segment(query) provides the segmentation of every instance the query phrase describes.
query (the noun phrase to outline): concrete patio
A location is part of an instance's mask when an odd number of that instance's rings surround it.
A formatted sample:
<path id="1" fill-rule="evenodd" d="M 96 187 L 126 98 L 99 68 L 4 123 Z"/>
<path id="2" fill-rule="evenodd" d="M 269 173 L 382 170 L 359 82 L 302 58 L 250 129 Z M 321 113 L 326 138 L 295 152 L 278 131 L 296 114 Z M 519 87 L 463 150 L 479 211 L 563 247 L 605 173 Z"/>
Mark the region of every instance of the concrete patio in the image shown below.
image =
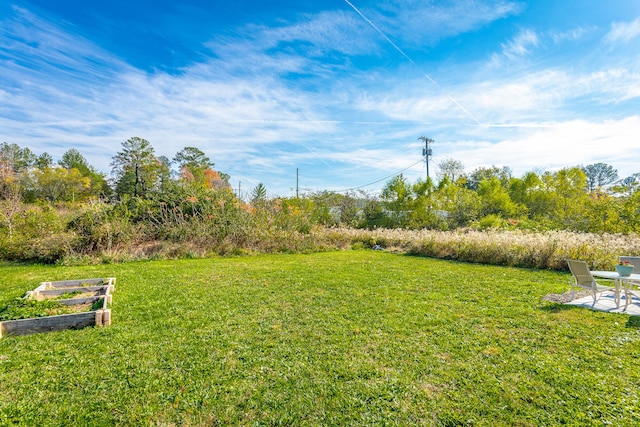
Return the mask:
<path id="1" fill-rule="evenodd" d="M 593 296 L 585 296 L 574 300 L 570 302 L 565 302 L 566 305 L 580 306 L 594 310 L 626 314 L 634 316 L 640 316 L 640 299 L 633 297 L 628 306 L 627 310 L 625 311 L 625 299 L 624 292 L 621 297 L 620 306 L 621 307 L 617 308 L 614 300 L 614 291 L 606 291 L 601 293 L 595 305 L 593 303 Z"/>

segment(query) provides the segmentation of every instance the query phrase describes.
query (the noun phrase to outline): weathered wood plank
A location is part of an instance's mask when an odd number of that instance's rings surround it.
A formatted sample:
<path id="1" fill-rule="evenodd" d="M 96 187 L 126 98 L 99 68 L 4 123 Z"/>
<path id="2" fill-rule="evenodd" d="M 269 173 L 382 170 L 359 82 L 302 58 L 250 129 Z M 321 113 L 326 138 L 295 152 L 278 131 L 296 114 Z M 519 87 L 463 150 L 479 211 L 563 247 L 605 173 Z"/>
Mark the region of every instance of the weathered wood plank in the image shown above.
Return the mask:
<path id="1" fill-rule="evenodd" d="M 92 304 L 97 301 L 105 298 L 105 296 L 95 296 L 91 297 L 78 298 L 62 299 L 56 301 L 58 302 L 65 305 L 78 305 L 87 303 L 91 303 Z"/>
<path id="2" fill-rule="evenodd" d="M 80 288 L 71 288 L 51 289 L 44 291 L 35 291 L 31 293 L 31 298 L 35 298 L 39 300 L 50 298 L 54 298 L 64 294 L 68 294 L 74 292 L 80 292 L 84 293 L 89 292 L 94 292 L 98 295 L 105 295 L 110 288 L 107 286 L 87 286 Z"/>
<path id="3" fill-rule="evenodd" d="M 103 326 L 110 326 L 111 324 L 111 311 L 110 309 L 106 309 L 104 310 L 103 311 L 103 315 L 102 322 Z"/>
<path id="4" fill-rule="evenodd" d="M 34 333 L 57 331 L 67 329 L 78 329 L 96 324 L 96 312 L 89 312 L 85 313 L 78 313 L 27 319 L 12 320 L 0 322 L 0 336 L 10 335 L 26 335 Z"/>
<path id="5" fill-rule="evenodd" d="M 86 286 L 88 287 L 67 288 L 57 289 L 43 290 L 31 293 L 31 297 L 39 299 L 45 299 L 55 297 L 57 297 L 66 293 L 79 292 L 85 293 L 88 292 L 99 292 L 100 295 L 104 295 L 108 292 L 109 288 L 108 286 Z"/>
<path id="6" fill-rule="evenodd" d="M 44 282 L 42 283 L 47 284 L 47 288 L 50 289 L 72 287 L 81 287 L 101 285 L 112 285 L 113 278 L 92 278 L 88 279 L 72 280 L 60 281 L 56 281 Z"/>

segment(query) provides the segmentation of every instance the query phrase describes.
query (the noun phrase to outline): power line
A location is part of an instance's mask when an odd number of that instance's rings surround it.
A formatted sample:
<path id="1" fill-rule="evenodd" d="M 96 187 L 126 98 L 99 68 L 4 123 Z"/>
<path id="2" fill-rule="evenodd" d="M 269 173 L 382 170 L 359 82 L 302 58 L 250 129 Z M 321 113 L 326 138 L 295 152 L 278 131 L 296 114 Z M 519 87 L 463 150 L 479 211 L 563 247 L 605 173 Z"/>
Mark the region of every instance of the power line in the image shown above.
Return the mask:
<path id="1" fill-rule="evenodd" d="M 408 61 L 418 69 L 422 75 L 438 88 L 461 110 L 478 125 L 482 125 L 478 119 L 452 96 L 448 93 L 427 73 L 421 70 L 421 69 L 413 59 L 408 55 L 395 43 L 380 29 L 353 4 L 348 0 L 344 1 L 365 21 L 376 31 L 398 52 Z"/>
<path id="2" fill-rule="evenodd" d="M 424 159 L 420 159 L 420 160 L 405 168 L 401 170 L 389 175 L 377 180 L 366 184 L 340 191 L 337 192 L 339 193 L 343 193 L 351 191 L 359 190 L 360 189 L 380 182 L 386 180 L 399 174 L 413 167 L 418 164 L 422 163 Z"/>

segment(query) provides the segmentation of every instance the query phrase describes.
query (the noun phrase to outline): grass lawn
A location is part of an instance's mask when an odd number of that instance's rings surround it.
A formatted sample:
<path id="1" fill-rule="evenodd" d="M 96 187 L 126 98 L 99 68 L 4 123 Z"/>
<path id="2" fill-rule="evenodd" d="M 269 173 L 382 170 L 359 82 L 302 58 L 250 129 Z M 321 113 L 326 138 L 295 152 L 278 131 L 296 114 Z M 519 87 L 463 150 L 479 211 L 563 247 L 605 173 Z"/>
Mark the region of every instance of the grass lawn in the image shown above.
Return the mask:
<path id="1" fill-rule="evenodd" d="M 640 319 L 555 304 L 541 299 L 545 294 L 568 291 L 568 273 L 467 264 L 364 250 L 301 255 L 276 255 L 219 259 L 156 261 L 111 265 L 71 267 L 0 265 L 0 307 L 44 281 L 104 277 L 118 278 L 112 306 L 112 327 L 0 338 L 0 426 L 118 425 L 149 426 L 274 425 L 361 426 L 366 425 L 485 426 L 598 425 L 633 426 L 640 424 Z"/>

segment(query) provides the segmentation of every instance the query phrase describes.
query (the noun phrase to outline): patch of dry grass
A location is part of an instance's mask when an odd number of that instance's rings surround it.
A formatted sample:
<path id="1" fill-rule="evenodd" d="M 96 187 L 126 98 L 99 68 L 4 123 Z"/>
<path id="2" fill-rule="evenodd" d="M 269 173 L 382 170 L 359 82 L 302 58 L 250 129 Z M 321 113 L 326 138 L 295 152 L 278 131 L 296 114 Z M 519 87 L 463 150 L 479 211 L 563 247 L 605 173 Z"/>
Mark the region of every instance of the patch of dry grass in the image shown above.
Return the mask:
<path id="1" fill-rule="evenodd" d="M 578 259 L 587 261 L 593 269 L 606 270 L 613 269 L 619 255 L 640 255 L 640 235 L 593 234 L 564 231 L 551 231 L 543 232 L 494 230 L 486 231 L 463 229 L 452 231 L 388 229 L 369 230 L 346 228 L 330 228 L 314 227 L 305 233 L 289 230 L 249 230 L 245 233 L 230 235 L 223 240 L 207 239 L 180 242 L 159 240 L 124 244 L 93 253 L 69 255 L 57 263 L 65 265 L 118 262 L 151 259 L 204 258 L 211 256 L 246 255 L 262 253 L 307 253 L 346 249 L 353 246 L 369 248 L 378 245 L 388 251 L 475 263 L 559 270 L 567 270 L 566 259 Z"/>
<path id="2" fill-rule="evenodd" d="M 367 246 L 380 245 L 385 248 L 417 255 L 485 264 L 517 266 L 547 269 L 567 270 L 565 259 L 579 259 L 587 261 L 594 269 L 613 269 L 620 255 L 640 255 L 640 236 L 634 235 L 593 234 L 564 231 L 533 232 L 517 231 L 481 231 L 466 229 L 453 231 L 384 229 L 370 230 L 342 229 L 333 229 L 326 232 L 347 237 L 353 242 L 359 242 Z"/>

